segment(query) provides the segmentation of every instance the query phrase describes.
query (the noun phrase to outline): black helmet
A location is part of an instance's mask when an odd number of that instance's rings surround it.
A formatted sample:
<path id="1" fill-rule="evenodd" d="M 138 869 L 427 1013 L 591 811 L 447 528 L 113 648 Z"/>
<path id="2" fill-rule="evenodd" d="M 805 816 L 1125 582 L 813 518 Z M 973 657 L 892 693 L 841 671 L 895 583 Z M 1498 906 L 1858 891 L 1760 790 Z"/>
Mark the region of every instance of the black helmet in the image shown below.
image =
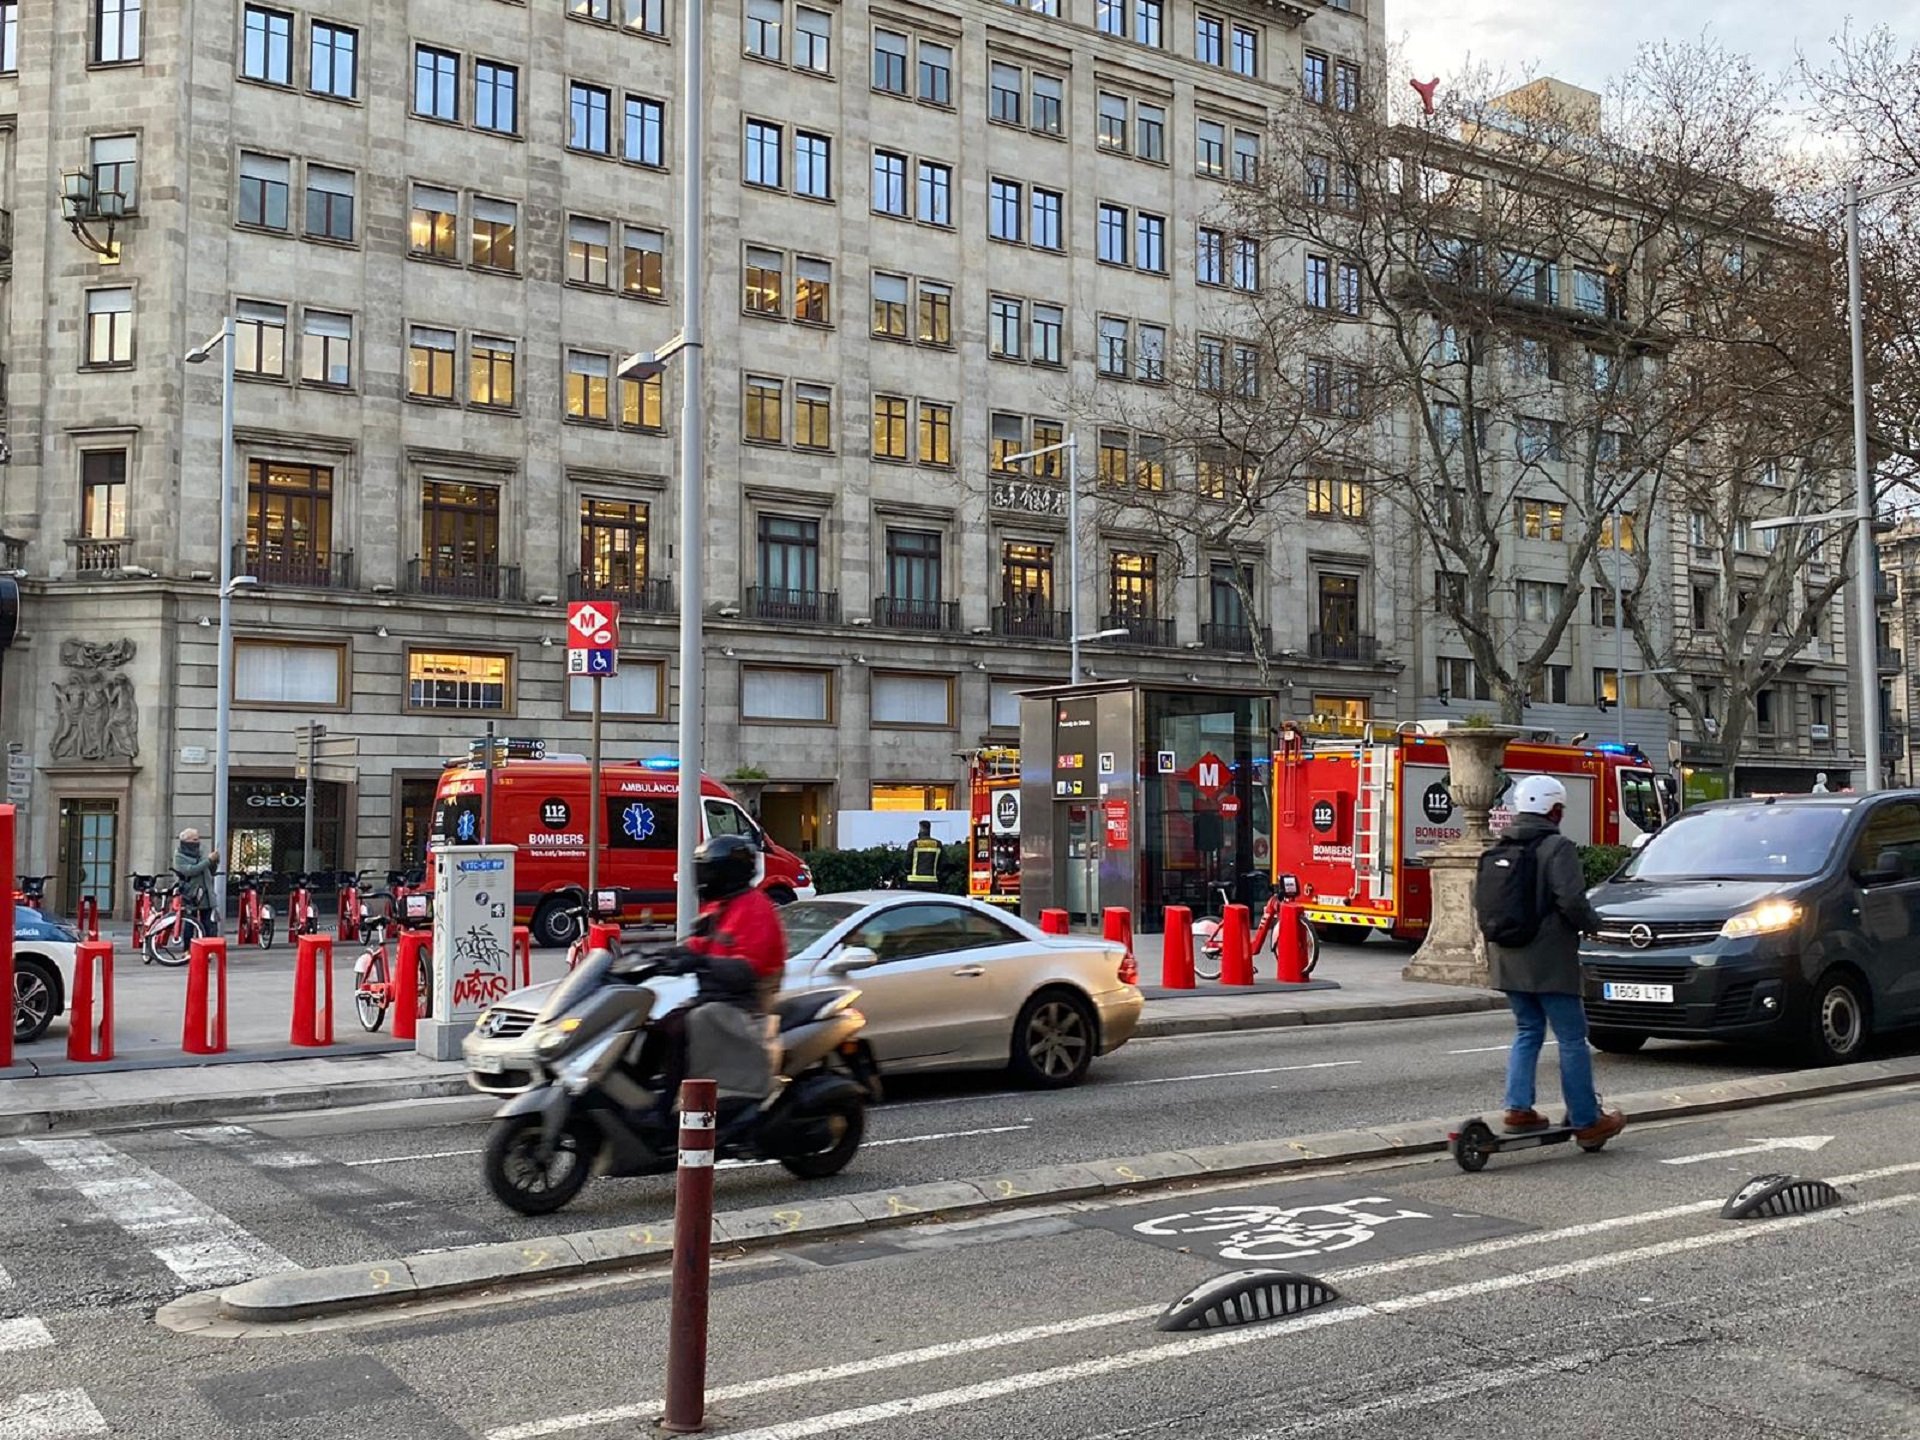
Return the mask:
<path id="1" fill-rule="evenodd" d="M 760 852 L 752 840 L 740 835 L 720 835 L 711 838 L 696 850 L 694 863 L 696 887 L 699 898 L 705 901 L 715 901 L 727 899 L 751 889 L 759 878 Z"/>

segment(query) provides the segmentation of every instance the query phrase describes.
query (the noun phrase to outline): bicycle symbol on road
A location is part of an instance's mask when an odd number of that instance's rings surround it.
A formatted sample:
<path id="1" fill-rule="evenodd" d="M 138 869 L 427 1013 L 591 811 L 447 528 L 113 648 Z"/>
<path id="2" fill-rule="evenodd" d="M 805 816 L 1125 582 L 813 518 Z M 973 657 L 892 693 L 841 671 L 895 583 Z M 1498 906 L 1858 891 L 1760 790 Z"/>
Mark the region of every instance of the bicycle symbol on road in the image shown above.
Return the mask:
<path id="1" fill-rule="evenodd" d="M 1262 1263 L 1311 1257 L 1354 1248 L 1373 1239 L 1378 1228 L 1394 1221 L 1435 1219 L 1433 1215 L 1418 1210 L 1365 1208 L 1393 1206 L 1388 1197 L 1372 1196 L 1345 1201 L 1285 1208 L 1264 1204 L 1229 1205 L 1159 1217 L 1132 1226 L 1142 1236 L 1164 1237 L 1222 1235 L 1214 1244 L 1221 1259 Z"/>

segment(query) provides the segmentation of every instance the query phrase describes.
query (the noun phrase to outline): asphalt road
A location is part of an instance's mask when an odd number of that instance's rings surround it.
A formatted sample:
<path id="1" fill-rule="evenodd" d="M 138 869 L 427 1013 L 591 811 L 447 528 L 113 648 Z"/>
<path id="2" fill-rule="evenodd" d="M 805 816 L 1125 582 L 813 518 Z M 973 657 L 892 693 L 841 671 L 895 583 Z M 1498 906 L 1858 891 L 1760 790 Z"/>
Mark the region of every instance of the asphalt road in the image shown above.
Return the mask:
<path id="1" fill-rule="evenodd" d="M 1563 1149 L 1496 1158 L 1487 1174 L 1468 1178 L 1441 1161 L 877 1235 L 722 1263 L 714 1296 L 716 1414 L 753 1440 L 1032 1435 L 1094 1440 L 1179 1434 L 1362 1436 L 1911 1436 L 1920 1432 L 1920 1370 L 1910 1342 L 1911 1298 L 1920 1256 L 1920 1091 L 1878 1093 L 1634 1130 L 1599 1158 Z M 419 1317 L 241 1342 L 178 1338 L 151 1324 L 152 1309 L 174 1296 L 290 1264 L 324 1264 L 531 1234 L 479 1191 L 476 1105 L 464 1101 L 216 1126 L 0 1143 L 0 1440 L 65 1440 L 82 1435 L 536 1439 L 636 1434 L 653 1410 L 665 1349 L 662 1281 L 605 1277 L 503 1304 L 469 1302 Z M 875 1113 L 872 1148 L 838 1188 L 869 1189 L 1010 1167 L 1481 1110 L 1496 1100 L 1504 1026 L 1492 1016 L 1141 1043 L 1112 1058 L 1080 1092 L 1008 1095 L 986 1085 L 919 1087 Z M 1150 1313 L 1206 1274 L 1270 1262 L 1335 1277 L 1345 1301 L 1292 1322 L 1203 1337 L 1156 1336 Z M 1750 1173 L 1789 1165 L 1829 1177 L 1902 1167 L 1858 1182 L 1859 1211 L 1737 1227 L 1714 1217 L 1719 1201 Z M 1628 1060 L 1601 1056 L 1603 1085 L 1624 1092 L 1756 1072 L 1755 1058 L 1710 1048 L 1654 1047 Z M 580 1228 L 666 1216 L 665 1181 L 599 1184 L 560 1221 Z M 722 1207 L 822 1193 L 773 1170 L 723 1174 Z M 1347 1248 L 1285 1228 L 1277 1211 L 1333 1203 L 1349 1209 L 1299 1217 L 1349 1225 Z M 1814 1137 L 1817 1151 L 1717 1156 L 1779 1137 Z M 1221 1205 L 1238 1208 L 1205 1221 L 1168 1220 Z"/>

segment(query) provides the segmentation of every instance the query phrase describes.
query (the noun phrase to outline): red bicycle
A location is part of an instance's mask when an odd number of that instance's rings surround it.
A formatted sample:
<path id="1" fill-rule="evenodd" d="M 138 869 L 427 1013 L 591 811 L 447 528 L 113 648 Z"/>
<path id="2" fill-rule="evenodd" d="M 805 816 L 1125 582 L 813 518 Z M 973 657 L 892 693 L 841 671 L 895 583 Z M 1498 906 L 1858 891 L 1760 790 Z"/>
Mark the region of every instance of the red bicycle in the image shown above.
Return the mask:
<path id="1" fill-rule="evenodd" d="M 134 874 L 129 877 L 133 895 L 132 920 L 133 933 L 137 937 L 143 935 L 154 914 L 154 890 L 156 877 L 152 875 Z"/>
<path id="2" fill-rule="evenodd" d="M 1224 882 L 1212 886 L 1216 912 L 1193 922 L 1195 947 L 1194 962 L 1196 978 L 1217 981 L 1221 974 L 1225 907 L 1231 900 L 1231 888 Z M 1284 896 L 1276 888 L 1269 895 L 1250 939 L 1249 956 L 1256 960 L 1266 950 L 1273 954 L 1277 972 L 1279 931 Z M 1304 975 L 1311 976 L 1319 960 L 1319 937 L 1301 915 L 1300 921 L 1305 949 Z"/>
<path id="3" fill-rule="evenodd" d="M 398 896 L 391 892 L 373 898 L 387 900 L 385 913 L 376 914 L 363 905 L 359 920 L 368 947 L 355 962 L 355 1008 L 364 1030 L 377 1033 L 397 996 L 387 942 L 401 932 L 421 930 L 430 924 L 428 896 L 403 890 Z M 421 963 L 417 977 L 417 1017 L 425 1018 L 431 1014 L 432 964 Z"/>
<path id="4" fill-rule="evenodd" d="M 156 888 L 153 893 L 154 911 L 144 928 L 136 930 L 136 938 L 143 951 L 146 963 L 155 963 L 172 968 L 184 965 L 190 956 L 192 942 L 202 937 L 202 926 L 197 916 L 188 913 L 178 882 L 164 889 Z"/>
<path id="5" fill-rule="evenodd" d="M 296 944 L 301 936 L 317 933 L 318 927 L 317 914 L 312 895 L 314 876 L 304 873 L 295 873 L 287 877 L 290 889 L 287 911 L 287 931 L 290 941 Z"/>
<path id="6" fill-rule="evenodd" d="M 360 938 L 362 912 L 360 878 L 355 872 L 341 871 L 336 878 L 338 889 L 336 935 L 341 942 L 357 942 Z"/>
<path id="7" fill-rule="evenodd" d="M 238 893 L 236 909 L 235 942 L 239 946 L 254 945 L 263 950 L 271 948 L 274 936 L 274 917 L 271 905 L 266 901 L 264 891 L 272 876 L 258 872 L 244 873 L 236 878 Z"/>

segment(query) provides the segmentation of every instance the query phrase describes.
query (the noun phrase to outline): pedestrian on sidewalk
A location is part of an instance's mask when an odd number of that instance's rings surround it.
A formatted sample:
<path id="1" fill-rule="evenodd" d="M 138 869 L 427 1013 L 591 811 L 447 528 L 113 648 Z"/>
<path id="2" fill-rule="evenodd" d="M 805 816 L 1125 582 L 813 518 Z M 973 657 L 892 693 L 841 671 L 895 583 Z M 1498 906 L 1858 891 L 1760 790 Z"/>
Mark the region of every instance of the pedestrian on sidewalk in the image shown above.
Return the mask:
<path id="1" fill-rule="evenodd" d="M 1597 1146 L 1621 1131 L 1626 1119 L 1617 1111 L 1602 1111 L 1595 1087 L 1586 1018 L 1580 995 L 1579 943 L 1581 935 L 1598 929 L 1601 920 L 1586 897 L 1583 870 L 1576 847 L 1559 829 L 1568 797 L 1563 783 L 1542 774 L 1520 780 L 1513 792 L 1514 821 L 1481 859 L 1475 894 L 1477 918 L 1488 944 L 1491 984 L 1506 994 L 1517 1024 L 1506 1079 L 1504 1129 L 1513 1134 L 1547 1129 L 1552 1122 L 1534 1108 L 1538 1059 L 1549 1023 L 1559 1043 L 1560 1085 L 1568 1123 L 1581 1145 Z"/>
<path id="2" fill-rule="evenodd" d="M 180 884 L 182 905 L 197 916 L 203 935 L 211 937 L 219 933 L 212 907 L 212 878 L 215 862 L 204 851 L 200 835 L 196 828 L 188 827 L 180 832 L 172 868 Z"/>

